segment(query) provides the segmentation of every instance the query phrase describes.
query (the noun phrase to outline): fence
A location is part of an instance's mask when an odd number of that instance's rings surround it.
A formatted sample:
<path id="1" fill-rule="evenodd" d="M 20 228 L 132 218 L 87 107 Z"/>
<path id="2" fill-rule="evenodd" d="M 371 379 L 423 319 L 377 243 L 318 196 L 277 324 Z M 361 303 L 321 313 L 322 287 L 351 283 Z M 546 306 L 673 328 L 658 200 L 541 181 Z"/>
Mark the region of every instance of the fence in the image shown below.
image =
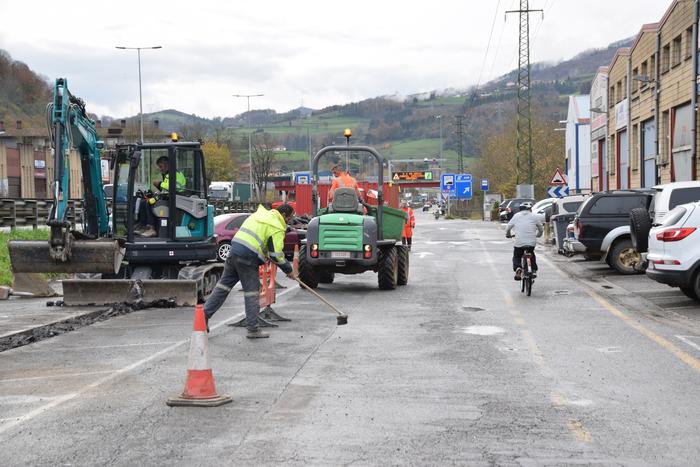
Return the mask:
<path id="1" fill-rule="evenodd" d="M 0 198 L 0 228 L 31 228 L 36 229 L 41 226 L 45 226 L 49 211 L 53 201 L 41 199 L 22 199 Z M 248 203 L 229 201 L 216 201 L 211 203 L 214 207 L 215 215 L 244 212 L 256 212 L 259 203 Z M 82 200 L 69 200 L 67 218 L 74 225 L 82 225 L 84 220 L 84 211 L 82 205 Z M 270 203 L 262 203 L 267 209 L 271 207 Z"/>

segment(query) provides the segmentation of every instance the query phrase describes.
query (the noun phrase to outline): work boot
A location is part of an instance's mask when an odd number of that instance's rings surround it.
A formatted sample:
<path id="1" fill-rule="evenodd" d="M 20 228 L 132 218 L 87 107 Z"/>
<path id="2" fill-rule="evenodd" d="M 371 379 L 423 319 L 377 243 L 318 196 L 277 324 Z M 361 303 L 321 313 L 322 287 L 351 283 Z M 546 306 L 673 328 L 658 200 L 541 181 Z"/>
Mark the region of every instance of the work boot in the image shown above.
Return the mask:
<path id="1" fill-rule="evenodd" d="M 250 339 L 265 338 L 269 338 L 269 333 L 264 332 L 259 329 L 251 330 L 249 329 L 247 333 L 246 337 Z"/>
<path id="2" fill-rule="evenodd" d="M 514 280 L 518 281 L 522 280 L 522 272 L 523 272 L 522 268 L 517 268 L 515 272 Z"/>
<path id="3" fill-rule="evenodd" d="M 148 226 L 145 230 L 141 231 L 140 235 L 143 237 L 148 238 L 156 237 L 157 236 L 157 232 L 155 230 L 152 226 Z"/>

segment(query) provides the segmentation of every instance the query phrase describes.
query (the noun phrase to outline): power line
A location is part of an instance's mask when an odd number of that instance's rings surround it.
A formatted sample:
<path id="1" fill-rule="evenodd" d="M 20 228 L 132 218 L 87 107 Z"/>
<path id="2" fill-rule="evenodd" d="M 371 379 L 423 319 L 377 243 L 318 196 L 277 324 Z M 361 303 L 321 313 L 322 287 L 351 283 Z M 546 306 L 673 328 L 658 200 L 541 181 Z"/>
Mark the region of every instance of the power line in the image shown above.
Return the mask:
<path id="1" fill-rule="evenodd" d="M 477 83 L 476 88 L 478 89 L 481 83 L 482 76 L 486 66 L 488 55 L 492 39 L 495 23 L 500 5 L 500 0 L 498 0 L 492 23 L 488 41 L 481 69 Z"/>

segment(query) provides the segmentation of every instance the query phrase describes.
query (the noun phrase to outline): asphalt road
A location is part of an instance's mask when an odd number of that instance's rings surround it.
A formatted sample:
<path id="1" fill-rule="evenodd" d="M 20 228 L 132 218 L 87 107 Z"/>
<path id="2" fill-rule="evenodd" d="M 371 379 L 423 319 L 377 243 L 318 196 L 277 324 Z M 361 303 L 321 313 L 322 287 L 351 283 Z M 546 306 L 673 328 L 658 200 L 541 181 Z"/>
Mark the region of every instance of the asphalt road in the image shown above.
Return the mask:
<path id="1" fill-rule="evenodd" d="M 336 283 L 318 288 L 323 295 L 350 315 L 348 326 L 336 327 L 334 315 L 307 293 L 293 286 L 280 292 L 275 310 L 294 319 L 273 330 L 271 339 L 249 341 L 242 330 L 225 325 L 241 316 L 242 294 L 236 290 L 213 320 L 209 344 L 218 391 L 233 396 L 234 403 L 214 409 L 166 407 L 165 399 L 181 390 L 185 376 L 192 310 L 146 310 L 122 316 L 0 354 L 0 465 L 259 465 L 263 464 L 320 465 L 358 464 L 477 465 L 690 465 L 700 460 L 700 332 L 697 308 L 688 303 L 680 315 L 655 312 L 659 305 L 643 298 L 645 277 L 635 277 L 635 287 L 607 288 L 561 258 L 540 253 L 540 274 L 531 297 L 522 296 L 510 270 L 511 243 L 496 223 L 436 220 L 418 211 L 409 285 L 394 291 L 378 291 L 374 274 L 337 277 Z"/>

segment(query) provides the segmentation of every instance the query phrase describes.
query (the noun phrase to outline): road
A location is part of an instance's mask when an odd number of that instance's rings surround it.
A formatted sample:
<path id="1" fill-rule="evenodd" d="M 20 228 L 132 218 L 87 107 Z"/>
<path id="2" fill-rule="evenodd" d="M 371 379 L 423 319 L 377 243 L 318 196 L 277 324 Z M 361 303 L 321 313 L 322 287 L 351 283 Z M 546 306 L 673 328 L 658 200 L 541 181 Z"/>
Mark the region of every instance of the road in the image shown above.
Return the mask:
<path id="1" fill-rule="evenodd" d="M 234 290 L 224 308 L 211 320 L 210 352 L 218 390 L 233 397 L 233 404 L 211 409 L 166 407 L 165 399 L 181 390 L 185 376 L 192 310 L 144 310 L 104 321 L 40 342 L 0 353 L 0 465 L 259 465 L 284 463 L 294 465 L 385 464 L 550 465 L 585 464 L 622 465 L 689 465 L 700 459 L 700 328 L 699 308 L 686 306 L 682 314 L 653 312 L 655 304 L 623 289 L 597 287 L 595 278 L 577 277 L 565 258 L 539 253 L 540 273 L 531 297 L 522 296 L 510 270 L 511 243 L 496 223 L 436 220 L 418 211 L 409 285 L 394 291 L 378 291 L 375 275 L 340 276 L 333 285 L 322 285 L 318 291 L 350 315 L 348 326 L 337 327 L 333 314 L 306 292 L 292 286 L 279 292 L 276 310 L 294 319 L 271 331 L 271 339 L 247 341 L 242 329 L 225 326 L 241 316 L 243 294 Z M 636 290 L 644 290 L 646 277 L 635 277 Z"/>

